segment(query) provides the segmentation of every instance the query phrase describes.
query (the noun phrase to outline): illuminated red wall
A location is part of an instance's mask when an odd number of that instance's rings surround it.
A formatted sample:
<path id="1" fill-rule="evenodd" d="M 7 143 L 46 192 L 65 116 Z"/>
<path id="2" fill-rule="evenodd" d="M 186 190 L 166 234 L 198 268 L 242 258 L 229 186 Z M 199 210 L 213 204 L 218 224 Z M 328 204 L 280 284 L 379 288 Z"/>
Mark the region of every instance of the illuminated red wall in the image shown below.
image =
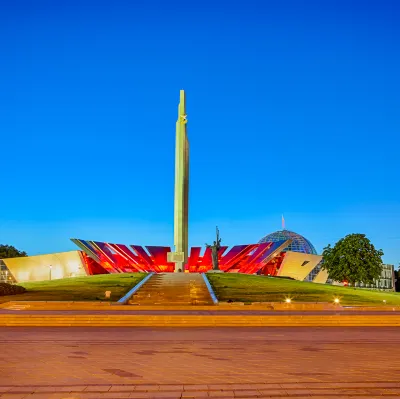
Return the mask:
<path id="1" fill-rule="evenodd" d="M 82 255 L 87 273 L 92 274 L 120 273 L 133 272 L 173 272 L 176 265 L 167 261 L 167 254 L 172 251 L 170 247 L 154 246 L 123 245 L 92 241 L 73 240 L 83 251 Z M 219 269 L 225 272 L 237 272 L 249 274 L 256 273 L 275 276 L 285 255 L 281 252 L 286 242 L 282 241 L 277 243 L 266 243 L 234 246 L 229 251 L 227 246 L 221 247 L 219 254 Z M 202 254 L 202 247 L 191 247 L 185 271 L 190 272 L 206 272 L 212 269 L 212 261 L 211 250 L 207 247 Z"/>

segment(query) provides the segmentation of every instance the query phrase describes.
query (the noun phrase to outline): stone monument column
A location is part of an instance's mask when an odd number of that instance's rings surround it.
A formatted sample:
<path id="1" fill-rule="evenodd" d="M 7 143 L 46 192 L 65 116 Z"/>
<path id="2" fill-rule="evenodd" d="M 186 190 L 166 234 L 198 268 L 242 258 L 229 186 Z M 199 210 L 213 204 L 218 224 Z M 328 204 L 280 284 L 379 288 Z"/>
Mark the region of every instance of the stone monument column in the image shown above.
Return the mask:
<path id="1" fill-rule="evenodd" d="M 188 256 L 188 207 L 189 185 L 189 144 L 187 136 L 187 122 L 185 94 L 184 90 L 180 90 L 180 102 L 178 108 L 178 119 L 176 123 L 175 167 L 175 181 L 174 204 L 174 242 L 175 252 L 168 253 L 168 262 L 175 262 L 175 272 L 181 270 L 183 273 Z"/>

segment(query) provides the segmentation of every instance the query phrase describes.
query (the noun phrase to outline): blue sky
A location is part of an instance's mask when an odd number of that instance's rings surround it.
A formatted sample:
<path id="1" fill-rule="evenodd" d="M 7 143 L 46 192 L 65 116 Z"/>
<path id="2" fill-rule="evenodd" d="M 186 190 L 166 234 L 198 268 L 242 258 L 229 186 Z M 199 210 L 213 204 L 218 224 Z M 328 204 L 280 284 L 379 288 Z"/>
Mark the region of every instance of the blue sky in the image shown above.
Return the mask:
<path id="1" fill-rule="evenodd" d="M 400 86 L 400 4 L 396 1 L 296 1 L 208 1 L 84 1 L 0 1 L 0 121 L 1 149 L 0 242 L 14 245 L 32 255 L 74 249 L 69 237 L 146 245 L 172 245 L 175 122 L 180 88 L 187 91 L 188 132 L 191 147 L 190 218 L 190 245 L 201 245 L 213 239 L 215 225 L 219 226 L 223 242 L 228 245 L 252 243 L 281 227 L 281 213 L 285 215 L 286 227 L 306 236 L 320 250 L 349 233 L 365 233 L 385 254 L 384 261 L 397 264 L 400 260 L 400 186 L 399 182 Z"/>

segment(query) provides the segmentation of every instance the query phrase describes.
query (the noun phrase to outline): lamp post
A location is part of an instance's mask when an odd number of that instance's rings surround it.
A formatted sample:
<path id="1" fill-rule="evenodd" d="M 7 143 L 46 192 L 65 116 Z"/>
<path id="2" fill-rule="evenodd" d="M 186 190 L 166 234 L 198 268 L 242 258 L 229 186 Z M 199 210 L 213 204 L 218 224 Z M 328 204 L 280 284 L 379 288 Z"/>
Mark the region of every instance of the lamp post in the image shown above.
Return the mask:
<path id="1" fill-rule="evenodd" d="M 52 273 L 51 275 L 52 271 L 52 265 L 49 265 L 49 279 L 50 281 L 52 277 Z"/>

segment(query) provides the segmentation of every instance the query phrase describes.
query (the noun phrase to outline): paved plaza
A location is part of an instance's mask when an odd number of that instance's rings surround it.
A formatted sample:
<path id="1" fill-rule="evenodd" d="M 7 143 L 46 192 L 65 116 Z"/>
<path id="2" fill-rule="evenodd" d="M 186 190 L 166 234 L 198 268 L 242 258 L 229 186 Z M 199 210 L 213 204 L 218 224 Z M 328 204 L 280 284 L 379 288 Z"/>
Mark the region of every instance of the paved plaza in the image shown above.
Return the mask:
<path id="1" fill-rule="evenodd" d="M 100 328 L 19 328 L 1 328 L 0 387 L 1 399 L 10 398 L 52 399 L 137 398 L 163 397 L 168 398 L 214 397 L 235 398 L 278 397 L 316 398 L 381 397 L 400 397 L 400 330 L 396 328 L 229 328 L 188 329 Z"/>

